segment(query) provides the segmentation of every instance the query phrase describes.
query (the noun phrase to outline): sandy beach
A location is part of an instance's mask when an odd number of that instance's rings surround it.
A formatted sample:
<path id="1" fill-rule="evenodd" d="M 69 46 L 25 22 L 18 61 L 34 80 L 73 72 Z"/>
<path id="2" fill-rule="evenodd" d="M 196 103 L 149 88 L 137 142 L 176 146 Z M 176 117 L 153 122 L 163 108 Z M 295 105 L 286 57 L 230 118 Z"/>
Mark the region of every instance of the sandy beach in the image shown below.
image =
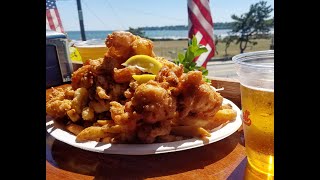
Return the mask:
<path id="1" fill-rule="evenodd" d="M 188 47 L 188 41 L 186 40 L 170 40 L 166 41 L 153 41 L 154 45 L 154 51 L 157 56 L 160 56 L 173 60 L 177 58 L 179 52 L 184 54 L 184 50 Z M 271 43 L 271 39 L 257 39 L 258 44 L 254 46 L 250 45 L 248 45 L 247 49 L 244 51 L 247 52 L 254 51 L 269 50 L 270 48 Z M 217 48 L 218 53 L 216 53 L 214 58 L 220 58 L 225 57 L 225 43 L 219 42 L 218 41 Z M 227 51 L 228 52 L 228 56 L 233 56 L 240 53 L 239 45 L 233 43 L 232 42 Z"/>
<path id="2" fill-rule="evenodd" d="M 176 59 L 178 55 L 178 53 L 184 53 L 184 51 L 188 46 L 188 41 L 186 40 L 170 40 L 166 41 L 153 41 L 154 45 L 154 51 L 157 56 L 165 57 L 166 58 L 172 60 Z"/>

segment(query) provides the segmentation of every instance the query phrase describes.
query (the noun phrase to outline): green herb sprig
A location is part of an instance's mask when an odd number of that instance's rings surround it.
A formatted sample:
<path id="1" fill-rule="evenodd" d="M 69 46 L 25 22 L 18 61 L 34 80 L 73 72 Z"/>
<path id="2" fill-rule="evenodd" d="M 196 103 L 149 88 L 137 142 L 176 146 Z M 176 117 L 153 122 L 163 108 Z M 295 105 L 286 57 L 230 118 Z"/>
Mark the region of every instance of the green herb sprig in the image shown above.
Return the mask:
<path id="1" fill-rule="evenodd" d="M 187 72 L 197 70 L 202 72 L 204 80 L 209 83 L 212 82 L 206 77 L 208 74 L 208 70 L 205 68 L 201 66 L 197 66 L 195 62 L 193 60 L 200 55 L 208 51 L 206 47 L 201 45 L 197 43 L 197 40 L 195 36 L 193 36 L 191 43 L 188 47 L 184 55 L 180 53 L 178 54 L 178 58 L 173 62 L 178 65 L 183 64 L 184 68 L 184 72 L 187 73 Z"/>

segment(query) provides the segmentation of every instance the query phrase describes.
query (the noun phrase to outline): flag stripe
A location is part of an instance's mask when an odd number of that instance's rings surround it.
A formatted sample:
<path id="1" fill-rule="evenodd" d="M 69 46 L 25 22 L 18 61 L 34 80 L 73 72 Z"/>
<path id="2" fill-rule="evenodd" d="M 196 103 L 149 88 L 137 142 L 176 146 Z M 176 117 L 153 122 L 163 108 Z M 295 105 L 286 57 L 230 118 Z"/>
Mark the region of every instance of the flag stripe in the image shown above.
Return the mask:
<path id="1" fill-rule="evenodd" d="M 56 17 L 57 17 L 58 25 L 58 26 L 61 30 L 61 32 L 64 32 L 64 29 L 63 29 L 61 20 L 59 16 L 59 13 L 57 9 L 54 9 Z"/>
<path id="2" fill-rule="evenodd" d="M 209 43 L 212 47 L 214 44 L 212 38 L 213 37 L 209 34 L 208 33 L 201 25 L 201 24 L 198 20 L 193 13 L 189 13 L 189 17 L 193 23 L 194 28 L 196 26 L 198 31 L 202 32 L 201 33 L 207 41 L 207 43 Z"/>
<path id="3" fill-rule="evenodd" d="M 200 0 L 200 1 L 206 9 L 210 12 L 209 0 Z M 197 2 L 196 0 L 195 2 Z"/>
<path id="4" fill-rule="evenodd" d="M 50 11 L 52 18 L 53 23 L 55 27 L 55 30 L 59 32 L 61 32 L 61 30 L 59 26 L 59 25 L 55 11 L 55 9 L 51 9 L 48 11 Z"/>
<path id="5" fill-rule="evenodd" d="M 198 66 L 204 65 L 202 64 L 205 62 L 209 55 L 212 51 L 212 50 L 211 46 L 207 44 L 206 47 L 208 51 L 204 53 L 199 56 L 196 62 Z"/>
<path id="6" fill-rule="evenodd" d="M 53 22 L 50 10 L 48 10 L 47 9 L 46 14 L 49 24 L 49 26 L 51 30 L 55 30 L 54 22 Z"/>
<path id="7" fill-rule="evenodd" d="M 64 30 L 62 24 L 56 4 L 56 0 L 46 0 L 46 27 L 50 29 L 55 31 L 64 33 Z"/>
<path id="8" fill-rule="evenodd" d="M 209 5 L 208 1 L 206 0 L 204 5 L 202 2 L 198 1 L 194 1 L 195 5 L 196 4 L 200 11 L 203 16 L 213 28 L 212 18 L 211 16 L 210 9 L 209 11 L 206 7 L 210 6 Z M 212 28 L 211 29 L 212 31 Z"/>
<path id="9" fill-rule="evenodd" d="M 202 45 L 206 47 L 208 51 L 202 54 L 194 59 L 197 65 L 201 66 L 206 67 L 208 60 L 212 58 L 213 57 L 215 52 L 215 48 L 213 32 L 213 27 L 214 27 L 211 15 L 211 13 L 209 5 L 209 0 L 188 0 L 188 15 L 189 19 L 188 23 L 189 27 L 188 26 L 189 33 L 188 31 L 189 39 L 191 39 L 194 35 L 197 39 L 197 42 Z"/>
<path id="10" fill-rule="evenodd" d="M 49 24 L 48 18 L 46 16 L 46 29 L 50 29 Z"/>
<path id="11" fill-rule="evenodd" d="M 188 1 L 191 3 L 188 3 L 189 10 L 196 16 L 200 23 L 202 27 L 206 30 L 208 34 L 210 34 L 211 37 L 213 37 L 213 31 L 212 33 L 213 27 L 204 17 L 201 13 L 198 7 L 193 1 Z M 189 15 L 190 17 L 190 12 Z"/>

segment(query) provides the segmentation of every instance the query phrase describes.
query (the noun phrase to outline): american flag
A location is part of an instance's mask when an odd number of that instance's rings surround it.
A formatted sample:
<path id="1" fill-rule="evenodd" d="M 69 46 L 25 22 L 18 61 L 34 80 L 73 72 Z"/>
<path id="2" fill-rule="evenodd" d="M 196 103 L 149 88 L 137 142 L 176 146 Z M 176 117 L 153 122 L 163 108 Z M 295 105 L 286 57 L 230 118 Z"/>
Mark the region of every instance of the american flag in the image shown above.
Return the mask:
<path id="1" fill-rule="evenodd" d="M 188 36 L 191 40 L 194 35 L 199 43 L 199 44 L 204 45 L 207 49 L 208 51 L 202 54 L 198 57 L 195 59 L 196 65 L 206 67 L 208 60 L 212 58 L 213 57 L 215 52 L 215 48 L 213 30 L 213 23 L 211 15 L 211 13 L 209 5 L 209 0 L 188 0 L 188 14 L 189 20 L 188 24 L 189 30 Z"/>
<path id="2" fill-rule="evenodd" d="M 56 0 L 46 0 L 46 28 L 49 29 L 59 32 L 64 33 L 64 31 L 61 20 L 59 14 L 56 4 Z"/>

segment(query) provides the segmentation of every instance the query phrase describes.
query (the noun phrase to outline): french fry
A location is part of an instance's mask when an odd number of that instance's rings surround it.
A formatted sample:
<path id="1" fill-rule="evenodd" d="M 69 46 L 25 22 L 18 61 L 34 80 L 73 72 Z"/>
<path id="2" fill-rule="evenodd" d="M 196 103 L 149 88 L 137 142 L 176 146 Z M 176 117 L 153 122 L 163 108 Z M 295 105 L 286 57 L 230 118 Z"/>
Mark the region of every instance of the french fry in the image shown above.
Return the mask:
<path id="1" fill-rule="evenodd" d="M 83 129 L 84 131 L 84 127 L 81 126 L 73 123 L 68 123 L 70 124 L 66 125 L 66 129 L 72 133 L 76 135 L 78 135 Z"/>
<path id="2" fill-rule="evenodd" d="M 222 109 L 218 111 L 214 116 L 215 117 L 213 117 L 215 121 L 224 122 L 228 121 L 233 120 L 236 118 L 237 114 L 235 110 L 231 109 Z"/>
<path id="3" fill-rule="evenodd" d="M 97 139 L 106 137 L 107 134 L 102 130 L 102 127 L 95 126 L 91 126 L 86 128 L 77 135 L 76 140 L 77 141 L 96 140 L 94 141 L 98 140 Z"/>
<path id="4" fill-rule="evenodd" d="M 177 127 L 172 127 L 171 132 L 172 134 L 181 136 L 194 137 L 210 137 L 211 135 L 208 131 L 201 127 L 193 126 L 175 126 Z"/>
<path id="5" fill-rule="evenodd" d="M 112 120 L 97 120 L 97 123 L 101 125 L 101 126 L 105 126 L 104 125 L 112 123 Z"/>
<path id="6" fill-rule="evenodd" d="M 104 125 L 102 128 L 104 132 L 113 133 L 121 133 L 122 131 L 122 127 L 119 125 L 110 126 L 108 125 Z"/>

